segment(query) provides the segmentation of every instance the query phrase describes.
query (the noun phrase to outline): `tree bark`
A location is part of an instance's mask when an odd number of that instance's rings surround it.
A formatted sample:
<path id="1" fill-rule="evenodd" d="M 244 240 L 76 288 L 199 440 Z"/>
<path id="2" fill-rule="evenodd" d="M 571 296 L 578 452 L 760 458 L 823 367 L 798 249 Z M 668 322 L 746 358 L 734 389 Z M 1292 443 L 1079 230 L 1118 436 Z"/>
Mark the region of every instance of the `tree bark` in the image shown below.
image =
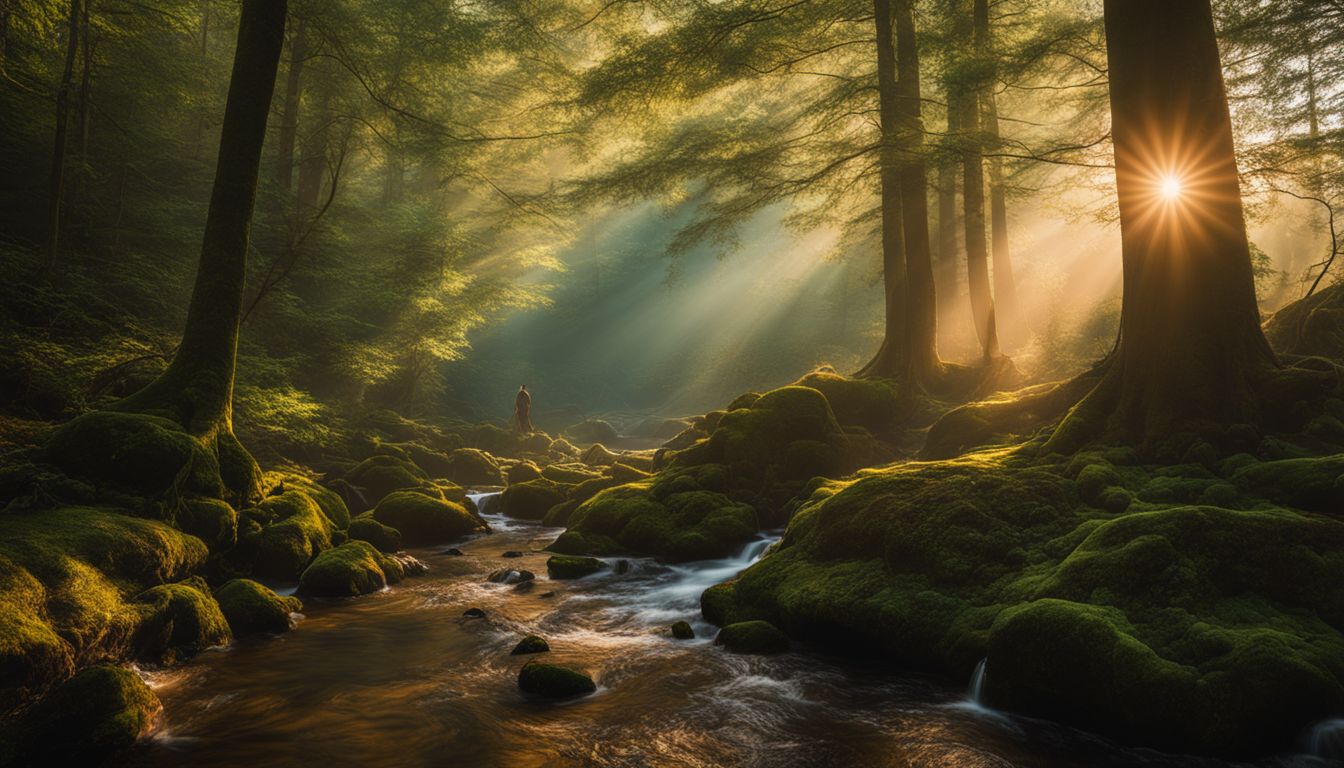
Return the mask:
<path id="1" fill-rule="evenodd" d="M 68 37 L 64 68 L 57 95 L 56 119 L 49 187 L 48 216 L 48 234 L 46 260 L 46 271 L 50 276 L 55 269 L 59 247 L 60 221 L 68 124 L 69 96 L 78 46 L 81 15 L 81 0 L 71 0 L 68 24 Z"/>
<path id="2" fill-rule="evenodd" d="M 1227 104 L 1209 0 L 1105 0 L 1113 137 L 1122 242 L 1124 297 L 1119 348 L 1104 379 L 1059 428 L 1051 443 L 1077 443 L 1078 435 L 1096 432 L 1150 449 L 1159 449 L 1176 435 L 1215 433 L 1232 423 L 1259 421 L 1256 389 L 1278 364 L 1261 330 Z M 1184 190 L 1175 200 L 1161 194 L 1167 177 L 1179 178 Z"/>
<path id="3" fill-rule="evenodd" d="M 900 151 L 897 145 L 898 118 L 895 49 L 891 8 L 891 0 L 874 0 L 879 102 L 879 119 L 882 141 L 879 156 L 881 239 L 885 304 L 885 328 L 884 339 L 878 353 L 858 374 L 862 376 L 904 378 L 910 369 L 907 351 L 905 264 L 900 165 Z"/>
<path id="4" fill-rule="evenodd" d="M 996 155 L 989 159 L 990 220 L 993 274 L 993 301 L 995 325 L 1001 336 L 1017 337 L 1017 326 L 1020 320 L 1017 311 L 1016 288 L 1010 255 L 1005 190 L 1003 180 L 1003 158 Z M 974 19 L 977 56 L 988 74 L 979 91 L 984 139 L 987 145 L 997 149 L 1000 143 L 999 121 L 994 87 L 997 80 L 997 60 L 993 47 L 987 0 L 975 0 Z"/>
<path id="5" fill-rule="evenodd" d="M 290 59 L 288 67 L 281 126 L 279 131 L 275 173 L 275 179 L 278 186 L 287 193 L 291 190 L 293 182 L 294 157 L 302 84 L 302 72 L 307 51 L 304 19 L 300 18 L 297 22 L 297 27 L 290 43 Z"/>
<path id="6" fill-rule="evenodd" d="M 957 281 L 958 267 L 957 216 L 956 212 L 957 192 L 957 163 L 946 159 L 939 164 L 938 179 L 938 230 L 939 234 L 937 287 L 940 295 L 946 297 L 956 297 L 959 293 Z M 949 96 L 946 136 L 953 137 L 959 133 L 959 122 L 956 109 Z"/>
<path id="7" fill-rule="evenodd" d="M 989 358 L 997 354 L 998 344 L 993 317 L 993 299 L 990 286 L 985 222 L 984 175 L 979 100 L 980 85 L 978 81 L 960 83 L 956 93 L 961 133 L 961 147 L 963 178 L 963 204 L 968 285 L 973 320 L 984 357 Z M 958 25 L 963 33 L 968 25 L 962 20 Z M 959 20 L 966 18 L 963 12 L 957 16 Z M 976 0 L 977 7 L 984 0 Z"/>
<path id="8" fill-rule="evenodd" d="M 284 35 L 286 0 L 243 0 L 236 50 L 221 133 L 218 160 L 195 283 L 182 341 L 169 367 L 149 386 L 118 404 L 120 410 L 152 412 L 168 416 L 196 435 L 231 436 L 232 399 L 239 323 L 243 293 L 250 223 L 253 214 L 262 148 Z"/>
<path id="9" fill-rule="evenodd" d="M 327 171 L 330 136 L 330 94 L 323 91 L 312 117 L 308 122 L 311 126 L 311 130 L 302 142 L 302 156 L 300 161 L 297 194 L 297 222 L 306 222 L 316 210 Z"/>
<path id="10" fill-rule="evenodd" d="M 913 11 L 913 0 L 894 0 L 897 63 L 896 102 L 896 118 L 900 156 L 899 168 L 906 277 L 906 295 L 909 364 L 918 381 L 927 383 L 939 374 L 942 366 L 937 349 L 937 304 L 930 245 L 927 172 L 923 149 L 922 100 L 917 36 Z"/>

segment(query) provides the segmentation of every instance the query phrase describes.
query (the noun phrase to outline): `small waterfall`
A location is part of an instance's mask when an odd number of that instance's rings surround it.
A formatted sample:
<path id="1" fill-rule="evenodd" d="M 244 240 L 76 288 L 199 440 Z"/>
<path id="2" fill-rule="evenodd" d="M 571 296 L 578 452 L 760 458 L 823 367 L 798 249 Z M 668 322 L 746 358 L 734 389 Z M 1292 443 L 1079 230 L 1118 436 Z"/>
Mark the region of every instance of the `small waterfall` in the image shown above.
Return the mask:
<path id="1" fill-rule="evenodd" d="M 982 707 L 987 706 L 984 697 L 985 687 L 987 672 L 987 659 L 982 659 L 977 663 L 972 676 L 968 692 L 970 699 L 973 703 Z"/>
<path id="2" fill-rule="evenodd" d="M 1306 744 L 1308 754 L 1318 757 L 1329 759 L 1337 759 L 1344 758 L 1344 718 L 1337 718 L 1323 721 L 1316 724 L 1310 729 L 1307 735 Z"/>
<path id="3" fill-rule="evenodd" d="M 488 492 L 472 493 L 467 494 L 467 498 L 471 500 L 476 506 L 478 513 L 482 515 L 490 514 L 488 509 L 501 494 L 499 491 Z"/>

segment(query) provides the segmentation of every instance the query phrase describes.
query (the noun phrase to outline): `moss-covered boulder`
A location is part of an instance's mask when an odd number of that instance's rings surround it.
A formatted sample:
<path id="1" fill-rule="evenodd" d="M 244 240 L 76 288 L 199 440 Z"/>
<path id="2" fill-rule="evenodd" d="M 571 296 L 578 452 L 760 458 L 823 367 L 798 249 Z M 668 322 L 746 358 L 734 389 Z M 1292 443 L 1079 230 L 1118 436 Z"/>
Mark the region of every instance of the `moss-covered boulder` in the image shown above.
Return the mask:
<path id="1" fill-rule="evenodd" d="M 405 576 L 400 563 L 363 541 L 352 541 L 324 552 L 302 573 L 299 588 L 301 594 L 322 597 L 344 597 L 357 596 L 374 592 L 399 581 Z"/>
<path id="2" fill-rule="evenodd" d="M 510 466 L 506 473 L 508 485 L 516 484 L 534 480 L 541 477 L 541 470 L 534 462 L 525 460 Z"/>
<path id="3" fill-rule="evenodd" d="M 448 469 L 444 476 L 455 483 L 464 486 L 489 486 L 504 485 L 505 475 L 493 457 L 481 450 L 473 448 L 460 448 L 448 455 Z"/>
<path id="4" fill-rule="evenodd" d="M 0 537 L 0 711 L 9 712 L 74 673 L 78 660 L 128 657 L 143 616 L 143 607 L 128 600 L 151 585 L 180 581 L 203 567 L 209 552 L 203 542 L 166 524 L 103 509 L 81 507 L 5 512 Z"/>
<path id="5" fill-rule="evenodd" d="M 385 553 L 395 552 L 401 549 L 402 539 L 400 532 L 395 528 L 382 524 L 369 513 L 365 513 L 352 520 L 347 532 L 350 539 L 366 541 Z"/>
<path id="6" fill-rule="evenodd" d="M 572 485 L 581 483 L 585 481 L 601 477 L 601 471 L 581 463 L 553 463 L 542 469 L 542 477 L 554 483 L 565 485 Z"/>
<path id="7" fill-rule="evenodd" d="M 193 498 L 184 500 L 176 512 L 175 521 L 177 527 L 184 532 L 200 538 L 214 551 L 224 551 L 234 546 L 237 540 L 238 524 L 238 513 L 228 502 L 215 498 Z"/>
<path id="8" fill-rule="evenodd" d="M 511 655 L 525 655 L 546 652 L 550 651 L 549 645 L 545 639 L 535 635 L 529 635 L 520 640 L 511 652 Z"/>
<path id="9" fill-rule="evenodd" d="M 753 620 L 730 624 L 722 628 L 715 639 L 715 644 L 723 646 L 734 653 L 751 654 L 771 654 L 789 651 L 790 643 L 788 637 L 776 627 L 765 621 Z"/>
<path id="10" fill-rule="evenodd" d="M 386 496 L 395 491 L 419 487 L 425 484 L 428 478 L 424 471 L 411 462 L 389 455 L 375 455 L 361 462 L 345 474 L 345 481 L 358 491 L 362 504 L 355 512 L 361 512 L 376 505 Z"/>
<path id="11" fill-rule="evenodd" d="M 1172 750 L 1247 756 L 1285 748 L 1306 725 L 1344 709 L 1344 520 L 1273 502 L 1273 495 L 1310 503 L 1314 497 L 1261 480 L 1239 479 L 1263 497 L 1245 510 L 1137 497 L 1119 514 L 1083 501 L 1133 487 L 1162 487 L 1161 498 L 1188 498 L 1226 481 L 1209 475 L 1202 464 L 1137 468 L 1117 452 L 1104 467 L 1094 455 L 1056 464 L 1023 451 L 993 451 L 946 461 L 894 465 L 821 487 L 793 518 L 780 545 L 732 583 L 702 596 L 705 618 L 719 622 L 769 621 L 794 636 L 864 648 L 966 681 L 979 660 L 987 657 L 986 696 L 996 706 L 1056 718 L 1123 738 Z"/>
<path id="12" fill-rule="evenodd" d="M 580 461 L 588 466 L 599 467 L 609 466 L 617 461 L 620 455 L 608 449 L 600 443 L 595 443 L 586 450 L 581 456 Z"/>
<path id="13" fill-rule="evenodd" d="M 132 745 L 149 731 L 161 705 L 157 697 L 133 671 L 116 666 L 100 665 L 87 668 L 60 686 L 23 717 L 18 733 L 19 748 L 14 765 L 96 765 Z"/>
<path id="14" fill-rule="evenodd" d="M 273 475 L 268 473 L 265 479 L 274 481 L 273 493 L 293 489 L 301 491 L 312 499 L 335 529 L 345 529 L 350 523 L 351 515 L 348 507 L 341 494 L 335 490 L 321 485 L 309 478 L 290 473 L 280 473 Z"/>
<path id="15" fill-rule="evenodd" d="M 232 638 L 230 627 L 205 581 L 198 576 L 180 582 L 156 586 L 135 597 L 133 601 L 140 609 L 142 616 L 134 641 L 136 658 L 161 663 L 169 663 L 192 656 L 209 647 L 227 644 Z"/>
<path id="16" fill-rule="evenodd" d="M 831 368 L 823 368 L 812 372 L 797 381 L 795 385 L 815 389 L 824 395 L 837 421 L 844 426 L 858 426 L 877 433 L 889 433 L 909 418 L 910 407 L 903 401 L 895 383 L 883 379 L 849 378 L 839 375 Z"/>
<path id="17" fill-rule="evenodd" d="M 551 508 L 568 500 L 566 487 L 543 477 L 537 480 L 529 481 L 510 486 L 504 490 L 499 499 L 499 512 L 505 516 L 527 520 L 542 520 Z"/>
<path id="18" fill-rule="evenodd" d="M 671 625 L 670 630 L 673 637 L 677 639 L 694 639 L 695 635 L 693 628 L 687 621 L 678 621 Z"/>
<path id="19" fill-rule="evenodd" d="M 561 666 L 531 661 L 524 665 L 519 674 L 518 685 L 523 692 L 550 699 L 560 699 L 590 694 L 596 692 L 596 685 L 590 677 L 580 672 Z"/>
<path id="20" fill-rule="evenodd" d="M 551 579 L 560 580 L 581 578 L 604 570 L 608 566 L 603 561 L 590 557 L 581 557 L 558 555 L 548 558 L 547 563 L 548 574 Z"/>
<path id="21" fill-rule="evenodd" d="M 249 579 L 233 579 L 220 586 L 214 593 L 220 609 L 234 635 L 239 636 L 260 633 L 284 633 L 292 627 L 290 613 L 302 611 L 302 602 L 297 598 L 278 595 L 266 586 Z"/>
<path id="22" fill-rule="evenodd" d="M 435 498 L 413 491 L 401 491 L 392 493 L 379 502 L 372 515 L 377 522 L 390 526 L 400 532 L 403 544 L 410 546 L 421 546 L 437 543 L 488 530 L 488 526 L 485 522 L 462 505 Z"/>
<path id="23" fill-rule="evenodd" d="M 725 557 L 735 552 L 753 536 L 759 528 L 757 514 L 752 506 L 735 501 L 714 488 L 722 488 L 726 482 L 722 467 L 707 466 L 665 472 L 653 478 L 608 489 L 580 505 L 568 517 L 569 530 L 548 548 L 554 551 L 569 554 L 605 555 L 627 553 L 647 555 L 675 562 Z"/>
<path id="24" fill-rule="evenodd" d="M 280 579 L 295 579 L 318 553 L 332 546 L 333 526 L 314 498 L 301 489 L 294 488 L 266 498 L 248 515 L 260 525 L 260 530 L 246 536 L 246 548 L 253 556 L 252 572 L 258 575 Z"/>

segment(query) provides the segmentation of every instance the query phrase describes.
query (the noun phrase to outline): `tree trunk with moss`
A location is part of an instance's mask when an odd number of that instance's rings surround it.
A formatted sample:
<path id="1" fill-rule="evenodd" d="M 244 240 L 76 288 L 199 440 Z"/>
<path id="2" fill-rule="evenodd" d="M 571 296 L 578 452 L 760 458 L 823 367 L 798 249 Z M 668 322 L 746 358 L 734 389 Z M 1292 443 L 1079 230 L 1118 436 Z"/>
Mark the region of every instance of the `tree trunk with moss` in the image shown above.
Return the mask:
<path id="1" fill-rule="evenodd" d="M 287 4 L 282 0 L 244 0 L 220 143 L 216 174 L 208 211 L 198 270 L 182 341 L 169 367 L 150 385 L 116 405 L 116 410 L 164 415 L 207 443 L 214 441 L 225 485 L 236 493 L 238 482 L 246 482 L 256 466 L 232 435 L 232 401 L 236 355 L 250 225 L 253 213 L 262 149 L 284 33 Z"/>
<path id="2" fill-rule="evenodd" d="M 990 286 L 985 220 L 984 173 L 979 101 L 980 79 L 977 72 L 963 72 L 962 80 L 955 89 L 954 97 L 959 119 L 963 182 L 963 204 L 968 286 L 973 320 L 984 357 L 989 358 L 997 354 L 998 344 L 993 315 L 993 299 Z M 969 31 L 974 38 L 972 18 L 963 7 L 958 9 L 956 29 L 957 36 L 963 39 Z"/>
<path id="3" fill-rule="evenodd" d="M 990 218 L 993 302 L 995 326 L 1000 338 L 1016 339 L 1022 318 L 1018 315 L 1015 283 L 1009 245 L 1003 165 L 1003 158 L 997 155 L 1000 144 L 999 120 L 994 88 L 997 82 L 997 59 L 993 49 L 987 0 L 976 0 L 974 12 L 975 36 L 978 59 L 986 69 L 985 81 L 980 91 L 981 120 L 985 143 L 997 152 L 988 161 L 989 175 Z"/>
<path id="4" fill-rule="evenodd" d="M 937 315 L 936 292 L 930 248 L 927 171 L 923 150 L 922 100 L 917 39 L 912 0 L 893 0 L 897 69 L 896 96 L 896 122 L 900 153 L 899 170 L 906 278 L 906 295 L 909 363 L 918 382 L 929 382 L 938 376 L 942 367 L 937 348 Z"/>
<path id="5" fill-rule="evenodd" d="M 1105 377 L 1061 425 L 1052 441 L 1063 449 L 1099 434 L 1159 451 L 1184 436 L 1216 434 L 1232 424 L 1258 422 L 1257 386 L 1278 365 L 1260 327 L 1227 102 L 1209 2 L 1205 0 L 1106 0 L 1105 11 L 1117 187 L 1122 238 L 1124 298 L 1119 348 Z M 1183 189 L 1174 199 L 1163 194 L 1164 181 L 1175 178 Z"/>
<path id="6" fill-rule="evenodd" d="M 909 372 L 910 360 L 907 350 L 905 263 L 901 184 L 901 159 L 898 144 L 898 104 L 895 49 L 891 0 L 874 0 L 879 102 L 879 123 L 882 136 L 879 157 L 881 240 L 885 302 L 885 337 L 876 356 L 858 372 L 858 376 L 897 378 L 904 379 Z"/>

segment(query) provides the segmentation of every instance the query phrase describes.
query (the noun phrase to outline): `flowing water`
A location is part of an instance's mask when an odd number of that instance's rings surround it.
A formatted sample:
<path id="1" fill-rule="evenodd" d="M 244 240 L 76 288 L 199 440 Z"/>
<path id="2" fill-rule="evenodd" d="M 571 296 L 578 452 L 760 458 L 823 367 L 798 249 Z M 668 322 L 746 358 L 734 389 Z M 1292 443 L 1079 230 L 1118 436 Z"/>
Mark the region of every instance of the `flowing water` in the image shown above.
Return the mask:
<path id="1" fill-rule="evenodd" d="M 548 581 L 544 548 L 560 531 L 490 515 L 490 496 L 479 501 L 494 531 L 457 544 L 463 556 L 442 555 L 443 547 L 413 551 L 430 566 L 427 574 L 358 600 L 310 601 L 296 631 L 277 638 L 248 639 L 202 655 L 186 666 L 146 674 L 165 706 L 153 737 L 125 756 L 121 764 L 141 766 L 502 766 L 931 766 L 993 767 L 1226 766 L 1222 763 L 1130 749 L 1058 725 L 1004 715 L 972 702 L 964 687 L 892 672 L 855 658 L 837 659 L 807 652 L 754 658 L 729 654 L 711 644 L 714 629 L 699 619 L 698 597 L 706 587 L 733 576 L 761 555 L 773 538 L 752 542 L 735 558 L 673 567 L 635 558 L 623 575 L 614 569 L 577 581 Z M 543 635 L 553 649 L 541 659 L 590 671 L 600 688 L 593 696 L 560 703 L 530 700 L 516 689 L 517 670 L 532 656 L 510 656 L 514 644 L 527 633 Z M 534 571 L 538 579 L 530 589 L 485 581 L 500 568 Z M 1305 756 L 1285 755 L 1256 766 L 1341 765 Z M 673 640 L 667 626 L 682 618 L 693 623 L 696 640 Z M 462 617 L 469 606 L 486 610 L 485 620 Z M 510 549 L 525 553 L 516 559 L 501 556 Z"/>

